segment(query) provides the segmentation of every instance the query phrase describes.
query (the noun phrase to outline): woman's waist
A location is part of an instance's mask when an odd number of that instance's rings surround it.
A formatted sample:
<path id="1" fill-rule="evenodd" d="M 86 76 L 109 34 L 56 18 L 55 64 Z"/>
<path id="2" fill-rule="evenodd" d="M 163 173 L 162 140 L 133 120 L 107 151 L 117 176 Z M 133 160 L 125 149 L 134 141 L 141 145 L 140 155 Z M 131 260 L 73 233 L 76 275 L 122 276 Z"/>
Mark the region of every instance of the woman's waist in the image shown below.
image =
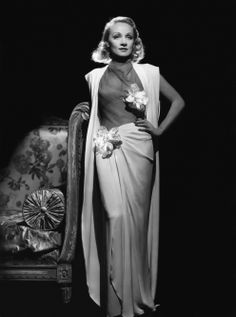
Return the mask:
<path id="1" fill-rule="evenodd" d="M 112 125 L 106 126 L 102 124 L 100 126 L 96 132 L 96 133 L 109 134 L 109 135 L 115 133 L 120 136 L 123 140 L 124 137 L 125 139 L 130 138 L 136 139 L 140 141 L 143 140 L 145 141 L 152 140 L 152 137 L 150 133 L 143 131 L 142 132 L 139 127 L 135 125 L 135 120 L 133 121 L 132 121 L 116 125 Z"/>
<path id="2" fill-rule="evenodd" d="M 111 130 L 113 128 L 121 127 L 121 126 L 129 124 L 134 124 L 136 120 L 136 117 L 134 116 L 107 116 L 104 118 L 100 118 L 100 122 L 101 126 L 107 127 L 106 128 L 107 130 Z"/>

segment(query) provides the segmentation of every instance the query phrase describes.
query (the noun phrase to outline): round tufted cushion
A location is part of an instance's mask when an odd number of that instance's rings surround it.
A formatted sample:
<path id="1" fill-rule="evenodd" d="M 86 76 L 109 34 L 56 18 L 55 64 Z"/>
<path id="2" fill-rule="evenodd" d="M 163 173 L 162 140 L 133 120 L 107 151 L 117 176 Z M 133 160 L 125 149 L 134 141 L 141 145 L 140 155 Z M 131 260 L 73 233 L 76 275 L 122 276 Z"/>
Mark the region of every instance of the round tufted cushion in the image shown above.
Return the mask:
<path id="1" fill-rule="evenodd" d="M 35 191 L 34 191 L 27 196 L 24 202 L 23 207 L 23 216 L 25 221 L 30 227 L 34 229 L 49 230 L 53 230 L 57 228 L 63 220 L 65 211 L 64 196 L 60 190 L 56 189 L 40 189 Z"/>

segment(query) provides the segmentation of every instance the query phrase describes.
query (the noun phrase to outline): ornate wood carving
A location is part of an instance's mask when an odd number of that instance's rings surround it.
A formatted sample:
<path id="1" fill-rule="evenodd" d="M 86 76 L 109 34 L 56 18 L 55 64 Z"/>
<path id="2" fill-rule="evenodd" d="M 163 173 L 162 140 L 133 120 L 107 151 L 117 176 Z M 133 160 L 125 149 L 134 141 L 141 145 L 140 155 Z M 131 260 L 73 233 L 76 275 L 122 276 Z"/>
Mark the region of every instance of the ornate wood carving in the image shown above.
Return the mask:
<path id="1" fill-rule="evenodd" d="M 72 266 L 68 264 L 59 264 L 57 268 L 57 279 L 58 283 L 63 283 L 61 284 L 68 283 L 72 283 Z"/>
<path id="2" fill-rule="evenodd" d="M 62 296 L 63 303 L 67 304 L 68 303 L 71 301 L 72 293 L 72 287 L 70 286 L 62 286 L 60 287 Z"/>
<path id="3" fill-rule="evenodd" d="M 87 126 L 86 125 L 86 121 L 89 116 L 89 107 L 88 102 L 82 102 L 76 106 L 72 112 L 69 122 L 68 137 L 68 160 L 67 183 L 67 194 L 66 217 L 66 221 L 65 236 L 62 250 L 59 261 L 61 263 L 69 263 L 73 260 L 74 256 L 78 228 L 79 210 L 82 199 L 81 185 L 81 181 L 80 179 L 82 171 L 82 161 L 85 135 Z"/>
<path id="4" fill-rule="evenodd" d="M 32 268 L 19 268 L 15 267 L 17 268 L 8 268 L 0 269 L 0 280 L 7 280 L 32 281 L 36 280 L 37 281 L 57 281 L 57 273 L 56 268 L 36 268 L 38 267 Z"/>

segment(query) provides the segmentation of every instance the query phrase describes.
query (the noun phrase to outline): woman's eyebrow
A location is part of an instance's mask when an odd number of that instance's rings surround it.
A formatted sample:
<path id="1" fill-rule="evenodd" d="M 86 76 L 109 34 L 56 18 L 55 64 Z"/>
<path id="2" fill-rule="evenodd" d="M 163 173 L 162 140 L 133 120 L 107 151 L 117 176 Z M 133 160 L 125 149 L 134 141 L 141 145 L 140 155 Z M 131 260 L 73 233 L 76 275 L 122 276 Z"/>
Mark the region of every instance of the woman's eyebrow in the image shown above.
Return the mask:
<path id="1" fill-rule="evenodd" d="M 114 35 L 117 34 L 119 35 L 123 33 L 116 31 L 110 34 Z M 133 36 L 133 33 L 132 32 L 128 32 L 123 35 L 129 35 Z"/>

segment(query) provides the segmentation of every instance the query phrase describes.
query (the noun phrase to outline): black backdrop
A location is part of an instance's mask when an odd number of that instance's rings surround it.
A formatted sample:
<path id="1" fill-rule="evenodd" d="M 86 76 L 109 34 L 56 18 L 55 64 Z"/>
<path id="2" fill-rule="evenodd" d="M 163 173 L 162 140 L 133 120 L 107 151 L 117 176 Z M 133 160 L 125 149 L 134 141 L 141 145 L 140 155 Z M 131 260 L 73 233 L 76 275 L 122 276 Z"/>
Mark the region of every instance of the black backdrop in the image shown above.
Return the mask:
<path id="1" fill-rule="evenodd" d="M 78 1 L 67 1 L 62 4 L 50 1 L 35 1 L 29 5 L 24 0 L 4 7 L 0 14 L 2 23 L 0 48 L 1 58 L 0 62 L 2 83 L 1 104 L 1 167 L 6 164 L 13 149 L 26 132 L 37 126 L 47 117 L 54 116 L 68 119 L 73 107 L 79 102 L 87 99 L 87 90 L 83 75 L 96 66 L 90 59 L 91 52 L 99 42 L 104 25 L 111 18 L 118 15 L 130 16 L 135 20 L 146 49 L 146 56 L 144 61 L 159 66 L 161 73 L 181 94 L 186 102 L 186 108 L 180 117 L 168 132 L 160 138 L 161 174 L 161 218 L 159 280 L 158 296 L 165 313 L 193 316 L 229 316 L 235 308 L 235 264 L 233 249 L 236 228 L 235 219 L 230 211 L 233 191 L 232 181 L 233 171 L 231 147 L 232 110 L 231 105 L 232 32 L 231 9 L 227 3 L 187 2 L 163 3 L 164 1 L 109 2 L 89 3 L 85 7 Z M 82 255 L 79 241 L 75 267 L 75 289 L 72 306 L 78 309 L 91 309 L 92 305 L 86 296 L 83 273 Z M 162 116 L 167 112 L 168 103 L 162 98 Z"/>

